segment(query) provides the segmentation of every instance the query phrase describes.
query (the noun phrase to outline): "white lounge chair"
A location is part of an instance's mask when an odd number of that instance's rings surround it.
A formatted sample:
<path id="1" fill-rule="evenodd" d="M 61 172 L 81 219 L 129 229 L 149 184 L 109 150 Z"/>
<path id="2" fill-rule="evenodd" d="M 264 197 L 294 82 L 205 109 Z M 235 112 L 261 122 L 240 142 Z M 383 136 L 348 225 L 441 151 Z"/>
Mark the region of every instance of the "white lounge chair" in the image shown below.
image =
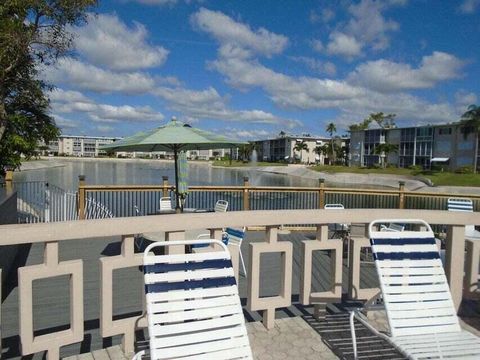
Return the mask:
<path id="1" fill-rule="evenodd" d="M 370 223 L 369 234 L 380 284 L 391 336 L 380 333 L 370 325 L 358 310 L 351 312 L 350 319 L 354 357 L 358 359 L 354 325 L 354 318 L 356 318 L 375 333 L 390 342 L 402 353 L 410 359 L 478 359 L 480 354 L 480 338 L 461 329 L 437 247 L 433 232 L 429 224 L 422 220 L 395 220 L 394 223 L 416 224 L 428 230 L 424 231 L 385 232 L 377 230 L 377 225 L 392 222 L 392 220 L 378 220 Z"/>
<path id="2" fill-rule="evenodd" d="M 190 245 L 196 243 L 196 240 L 159 242 L 151 244 L 144 251 L 144 262 L 146 301 L 150 349 L 150 358 L 154 360 L 159 359 L 253 359 L 244 321 L 243 313 L 229 253 L 225 245 L 218 240 L 203 240 L 208 244 L 214 244 L 221 247 L 221 251 L 215 251 L 192 254 L 168 255 L 155 255 L 151 252 L 154 248 L 181 245 Z M 145 350 L 135 354 L 134 359 L 139 359 L 145 354 Z"/>
<path id="3" fill-rule="evenodd" d="M 229 202 L 225 200 L 218 200 L 215 205 L 214 210 L 216 212 L 226 212 L 228 208 Z"/>
<path id="4" fill-rule="evenodd" d="M 400 232 L 404 230 L 405 226 L 405 225 L 402 224 L 390 223 L 387 225 L 382 224 L 380 229 L 382 230 L 380 231 L 385 231 Z"/>

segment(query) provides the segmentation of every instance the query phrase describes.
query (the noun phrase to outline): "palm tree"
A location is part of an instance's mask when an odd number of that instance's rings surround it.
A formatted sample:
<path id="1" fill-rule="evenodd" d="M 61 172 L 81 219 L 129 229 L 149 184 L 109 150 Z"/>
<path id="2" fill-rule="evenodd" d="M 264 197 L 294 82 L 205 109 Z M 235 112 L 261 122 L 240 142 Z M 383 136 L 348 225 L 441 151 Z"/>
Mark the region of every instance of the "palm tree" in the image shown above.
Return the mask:
<path id="1" fill-rule="evenodd" d="M 381 164 L 383 168 L 386 166 L 385 158 L 387 158 L 390 153 L 397 152 L 398 150 L 398 145 L 386 143 L 382 143 L 375 147 L 374 151 L 374 155 L 375 154 L 380 156 Z"/>
<path id="2" fill-rule="evenodd" d="M 467 109 L 467 111 L 462 115 L 460 123 L 461 124 L 465 140 L 467 138 L 468 134 L 473 133 L 475 134 L 475 146 L 474 159 L 473 170 L 475 174 L 477 172 L 478 160 L 478 153 L 479 149 L 478 142 L 479 144 L 480 122 L 480 106 L 474 105 L 470 105 Z"/>
<path id="3" fill-rule="evenodd" d="M 332 158 L 332 162 L 335 162 L 334 146 L 333 139 L 333 132 L 334 134 L 337 130 L 336 127 L 334 123 L 329 123 L 326 128 L 326 133 L 327 131 L 330 135 L 331 141 L 330 147 Z"/>
<path id="4" fill-rule="evenodd" d="M 249 159 L 251 154 L 255 148 L 255 144 L 251 142 L 247 143 L 249 144 L 242 145 L 240 146 L 238 151 L 240 156 L 242 157 L 243 162 L 248 162 Z"/>
<path id="5" fill-rule="evenodd" d="M 303 141 L 299 141 L 301 142 L 297 142 L 294 147 L 294 151 L 299 152 L 300 152 L 300 161 L 302 164 L 302 153 L 304 149 L 308 154 L 309 150 L 308 145 Z"/>

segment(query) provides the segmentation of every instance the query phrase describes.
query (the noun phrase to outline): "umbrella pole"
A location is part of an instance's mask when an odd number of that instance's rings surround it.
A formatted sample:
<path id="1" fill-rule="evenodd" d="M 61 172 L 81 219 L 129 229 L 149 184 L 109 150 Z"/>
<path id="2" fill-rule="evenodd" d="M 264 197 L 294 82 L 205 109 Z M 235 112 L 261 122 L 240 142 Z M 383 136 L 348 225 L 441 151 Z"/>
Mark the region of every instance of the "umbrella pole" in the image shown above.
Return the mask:
<path id="1" fill-rule="evenodd" d="M 178 169 L 178 150 L 176 145 L 174 145 L 174 156 L 175 176 L 175 186 L 176 206 L 176 213 L 178 213 L 182 212 L 181 204 L 180 203 L 179 188 Z"/>

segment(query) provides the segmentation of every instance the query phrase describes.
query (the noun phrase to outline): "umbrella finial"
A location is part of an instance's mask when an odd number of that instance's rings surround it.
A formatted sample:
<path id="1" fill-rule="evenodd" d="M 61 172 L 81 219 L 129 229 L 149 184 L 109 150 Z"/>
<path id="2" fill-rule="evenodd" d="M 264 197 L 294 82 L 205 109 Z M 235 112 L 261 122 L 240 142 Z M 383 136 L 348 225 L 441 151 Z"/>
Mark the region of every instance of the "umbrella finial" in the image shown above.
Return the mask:
<path id="1" fill-rule="evenodd" d="M 176 116 L 172 116 L 171 120 L 172 122 L 176 122 L 177 121 L 177 117 Z"/>

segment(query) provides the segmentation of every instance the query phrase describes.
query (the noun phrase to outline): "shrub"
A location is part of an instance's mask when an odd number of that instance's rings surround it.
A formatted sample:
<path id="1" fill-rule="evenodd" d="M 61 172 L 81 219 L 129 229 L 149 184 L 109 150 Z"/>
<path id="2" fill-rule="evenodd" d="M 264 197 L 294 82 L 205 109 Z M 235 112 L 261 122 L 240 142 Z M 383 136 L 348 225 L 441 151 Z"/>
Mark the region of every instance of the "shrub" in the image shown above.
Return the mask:
<path id="1" fill-rule="evenodd" d="M 418 165 L 412 165 L 408 167 L 410 170 L 417 171 L 421 171 L 423 170 L 422 166 Z"/>
<path id="2" fill-rule="evenodd" d="M 455 173 L 460 174 L 472 174 L 473 172 L 473 167 L 471 166 L 464 166 L 457 168 L 455 171 Z"/>

